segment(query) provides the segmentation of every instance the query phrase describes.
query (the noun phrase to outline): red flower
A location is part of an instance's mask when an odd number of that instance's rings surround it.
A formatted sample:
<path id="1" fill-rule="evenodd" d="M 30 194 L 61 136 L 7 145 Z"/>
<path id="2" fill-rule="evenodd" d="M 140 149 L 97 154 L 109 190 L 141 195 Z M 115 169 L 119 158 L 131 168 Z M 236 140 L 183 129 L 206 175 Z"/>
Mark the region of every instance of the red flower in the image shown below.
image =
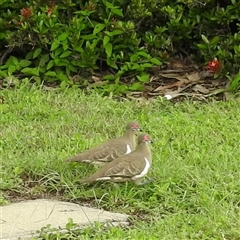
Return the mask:
<path id="1" fill-rule="evenodd" d="M 21 15 L 26 18 L 28 18 L 32 16 L 32 10 L 29 8 L 25 8 L 21 9 Z"/>
<path id="2" fill-rule="evenodd" d="M 208 62 L 208 66 L 207 69 L 213 72 L 217 72 L 220 68 L 221 67 L 221 63 L 216 59 L 218 58 L 214 58 L 213 60 Z"/>

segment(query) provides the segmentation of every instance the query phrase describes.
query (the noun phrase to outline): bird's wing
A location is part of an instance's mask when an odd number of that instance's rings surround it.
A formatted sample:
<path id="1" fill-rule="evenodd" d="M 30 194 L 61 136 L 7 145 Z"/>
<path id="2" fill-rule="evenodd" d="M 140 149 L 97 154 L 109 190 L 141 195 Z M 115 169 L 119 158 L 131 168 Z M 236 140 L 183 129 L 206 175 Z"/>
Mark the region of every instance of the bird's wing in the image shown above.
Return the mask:
<path id="1" fill-rule="evenodd" d="M 121 158 L 121 161 L 117 164 L 116 164 L 107 170 L 104 174 L 105 177 L 109 176 L 110 177 L 132 177 L 138 175 L 142 171 L 141 167 L 139 170 L 139 161 L 141 161 L 141 158 L 140 160 L 138 159 L 130 161 L 129 160 L 128 158 Z M 123 160 L 126 159 L 125 161 Z"/>
<path id="2" fill-rule="evenodd" d="M 120 139 L 112 139 L 95 147 L 91 149 L 85 151 L 73 157 L 68 159 L 68 161 L 86 161 L 91 162 L 96 160 L 100 162 L 108 162 L 113 160 L 125 154 L 127 150 L 126 143 L 124 142 Z"/>

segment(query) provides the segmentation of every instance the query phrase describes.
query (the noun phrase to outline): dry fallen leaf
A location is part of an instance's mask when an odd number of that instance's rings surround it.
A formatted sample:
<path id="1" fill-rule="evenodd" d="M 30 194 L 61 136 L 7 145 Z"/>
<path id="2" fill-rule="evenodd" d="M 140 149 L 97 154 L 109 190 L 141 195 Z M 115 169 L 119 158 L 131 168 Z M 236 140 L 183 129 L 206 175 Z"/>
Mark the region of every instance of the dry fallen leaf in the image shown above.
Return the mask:
<path id="1" fill-rule="evenodd" d="M 96 76 L 92 76 L 92 80 L 96 83 L 98 82 L 102 82 L 102 81 L 101 77 Z"/>
<path id="2" fill-rule="evenodd" d="M 178 87 L 191 83 L 196 83 L 202 80 L 201 74 L 198 72 L 190 72 L 192 73 L 187 73 L 183 75 L 178 73 L 174 73 L 160 74 L 159 75 L 165 78 L 176 79 L 179 81 L 166 86 L 160 86 L 153 91 L 155 92 L 162 91 L 166 89 L 169 89 L 174 87 Z"/>
<path id="3" fill-rule="evenodd" d="M 185 76 L 178 73 L 167 73 L 163 74 L 165 73 L 160 73 L 159 75 L 164 78 L 175 79 L 180 80 L 178 81 L 182 81 L 186 80 L 186 77 Z"/>
<path id="4" fill-rule="evenodd" d="M 189 93 L 182 93 L 183 91 L 192 86 L 192 84 L 189 84 L 189 85 L 182 88 L 178 88 L 177 90 L 173 91 L 168 91 L 164 94 L 164 98 L 165 97 L 169 100 L 177 97 L 183 95 L 189 95 Z"/>
<path id="5" fill-rule="evenodd" d="M 194 72 L 190 74 L 186 73 L 185 75 L 186 77 L 189 81 L 190 82 L 196 82 L 200 80 L 201 80 L 201 76 L 200 76 L 199 72 Z"/>
<path id="6" fill-rule="evenodd" d="M 178 82 L 176 82 L 169 85 L 161 86 L 160 86 L 153 91 L 156 92 L 163 91 L 169 89 L 170 89 L 174 87 L 179 87 L 185 84 L 183 83 L 185 82 L 180 81 Z"/>
<path id="7" fill-rule="evenodd" d="M 184 70 L 189 69 L 189 67 L 185 62 L 183 59 L 179 58 L 172 58 L 170 61 L 170 68 L 176 70 Z"/>
<path id="8" fill-rule="evenodd" d="M 197 84 L 192 88 L 195 92 L 199 92 L 204 94 L 208 94 L 210 91 L 206 88 L 201 85 Z"/>

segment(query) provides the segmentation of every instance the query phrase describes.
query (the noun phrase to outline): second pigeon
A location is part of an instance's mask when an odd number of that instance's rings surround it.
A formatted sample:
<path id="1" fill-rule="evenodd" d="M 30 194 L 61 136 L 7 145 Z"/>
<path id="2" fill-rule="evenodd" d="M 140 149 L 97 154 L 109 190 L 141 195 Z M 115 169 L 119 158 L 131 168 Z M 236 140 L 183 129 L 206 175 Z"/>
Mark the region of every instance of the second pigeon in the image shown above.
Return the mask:
<path id="1" fill-rule="evenodd" d="M 138 123 L 136 122 L 129 122 L 126 126 L 126 130 L 124 134 L 124 135 L 118 138 L 111 139 L 105 142 L 94 148 L 85 151 L 66 160 L 66 161 L 71 162 L 79 162 L 95 164 L 104 164 L 108 162 L 110 162 L 119 157 L 129 153 L 133 151 L 134 150 L 135 140 L 135 133 L 136 131 L 140 131 L 140 127 Z"/>
<path id="2" fill-rule="evenodd" d="M 149 145 L 151 142 L 151 137 L 147 134 L 140 134 L 138 138 L 138 145 L 135 151 L 131 153 L 118 158 L 111 162 L 106 164 L 90 176 L 84 179 L 80 180 L 81 183 L 90 183 L 96 181 L 102 181 L 107 180 L 117 182 L 121 182 L 130 180 L 131 181 L 138 185 L 143 185 L 142 179 L 148 172 L 151 166 L 152 161 L 152 157 L 151 152 Z"/>

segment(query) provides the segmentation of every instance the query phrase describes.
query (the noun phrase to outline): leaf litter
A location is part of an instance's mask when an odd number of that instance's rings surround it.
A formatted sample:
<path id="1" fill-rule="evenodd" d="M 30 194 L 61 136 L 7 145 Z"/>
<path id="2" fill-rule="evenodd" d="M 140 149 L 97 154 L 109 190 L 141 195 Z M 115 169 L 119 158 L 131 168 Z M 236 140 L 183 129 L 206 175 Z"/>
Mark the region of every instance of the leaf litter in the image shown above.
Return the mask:
<path id="1" fill-rule="evenodd" d="M 129 93 L 127 97 L 132 98 L 136 97 L 138 98 L 145 97 L 149 98 L 153 97 L 160 96 L 164 97 L 169 100 L 176 99 L 180 100 L 183 99 L 178 97 L 184 97 L 193 98 L 199 100 L 206 100 L 210 97 L 214 97 L 218 100 L 222 100 L 225 99 L 225 93 L 227 88 L 227 84 L 228 80 L 224 79 L 214 78 L 215 72 L 208 67 L 203 67 L 201 68 L 197 66 L 189 59 L 173 58 L 168 66 L 166 66 L 163 68 L 157 68 L 153 69 L 152 76 L 149 83 L 145 84 L 143 92 L 133 92 Z"/>

